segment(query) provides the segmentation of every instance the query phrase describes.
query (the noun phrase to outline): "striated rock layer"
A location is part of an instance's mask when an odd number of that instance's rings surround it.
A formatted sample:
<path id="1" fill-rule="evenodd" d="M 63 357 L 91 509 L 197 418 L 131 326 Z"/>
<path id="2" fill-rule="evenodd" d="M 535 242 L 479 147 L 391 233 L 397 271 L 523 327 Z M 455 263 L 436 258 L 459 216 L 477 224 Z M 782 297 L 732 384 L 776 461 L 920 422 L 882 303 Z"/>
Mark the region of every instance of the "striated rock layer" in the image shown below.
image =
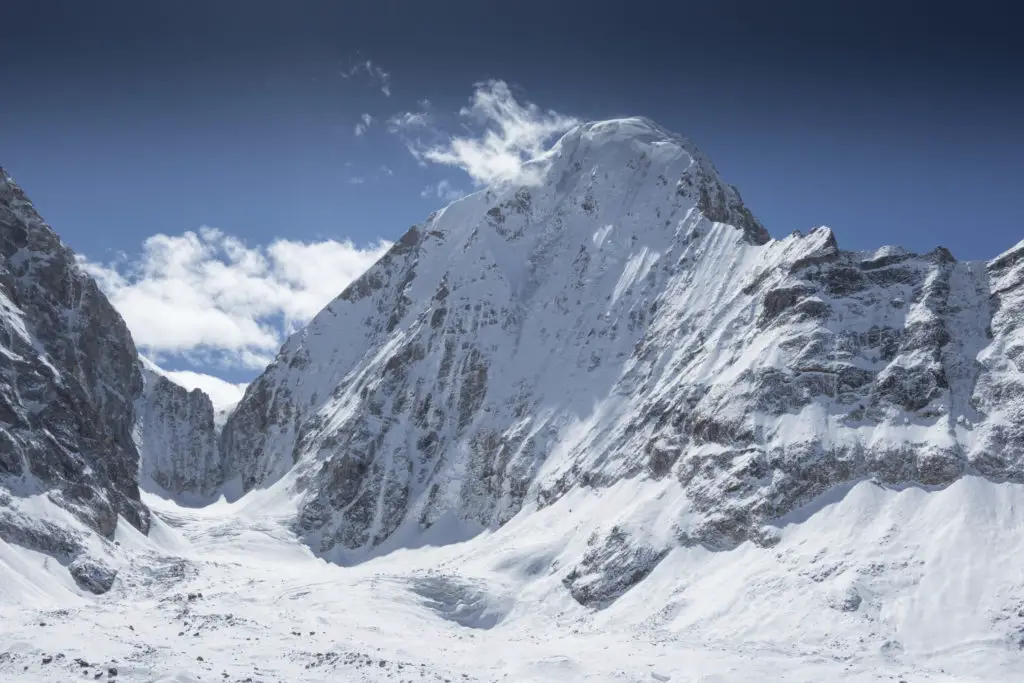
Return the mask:
<path id="1" fill-rule="evenodd" d="M 945 486 L 967 472 L 1024 482 L 1024 242 L 989 263 L 959 263 L 942 247 L 922 256 L 887 247 L 872 253 L 844 252 L 827 227 L 773 241 L 705 157 L 686 141 L 641 118 L 580 125 L 536 162 L 539 184 L 487 189 L 454 203 L 408 231 L 391 251 L 290 340 L 226 422 L 220 443 L 225 477 L 237 477 L 245 490 L 268 485 L 288 474 L 301 502 L 296 528 L 317 551 L 344 562 L 398 544 L 442 522 L 478 528 L 502 524 L 525 507 L 546 506 L 575 487 L 602 487 L 633 476 L 659 481 L 672 525 L 669 542 L 726 549 L 746 540 L 772 544 L 773 523 L 832 487 L 869 477 L 893 485 Z M 566 585 L 583 603 L 608 603 L 649 572 L 666 553 L 630 533 L 631 510 L 621 510 L 606 534 L 592 537 L 587 554 L 565 576 Z"/>

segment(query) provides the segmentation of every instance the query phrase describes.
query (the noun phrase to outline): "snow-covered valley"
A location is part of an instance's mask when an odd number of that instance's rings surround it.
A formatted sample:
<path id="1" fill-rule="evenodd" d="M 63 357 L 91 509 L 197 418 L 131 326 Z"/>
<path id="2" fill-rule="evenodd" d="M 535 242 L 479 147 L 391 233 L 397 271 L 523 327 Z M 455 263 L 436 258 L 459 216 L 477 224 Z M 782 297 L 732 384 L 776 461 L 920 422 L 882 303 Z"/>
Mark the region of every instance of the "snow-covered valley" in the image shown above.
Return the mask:
<path id="1" fill-rule="evenodd" d="M 535 184 L 490 187 L 456 201 L 407 231 L 384 256 L 292 337 L 234 407 L 217 406 L 140 357 L 123 319 L 10 177 L 0 175 L 0 680 L 249 681 L 1014 681 L 1024 669 L 1024 273 L 1024 241 L 988 262 L 959 262 L 942 246 L 922 255 L 894 247 L 851 253 L 827 227 L 774 240 L 693 144 L 640 117 L 578 125 L 529 166 Z"/>
<path id="2" fill-rule="evenodd" d="M 865 481 L 793 514 L 774 549 L 747 544 L 728 552 L 677 548 L 637 587 L 605 610 L 589 610 L 573 600 L 561 583 L 558 567 L 578 554 L 609 508 L 628 505 L 634 493 L 627 486 L 569 496 L 541 512 L 520 516 L 500 529 L 457 544 L 429 545 L 450 540 L 459 531 L 448 528 L 419 548 L 398 551 L 346 568 L 318 560 L 290 534 L 284 521 L 295 512 L 281 485 L 235 502 L 194 509 L 146 496 L 155 517 L 148 538 L 122 522 L 117 531 L 119 579 L 106 595 L 86 597 L 44 556 L 0 542 L 0 679 L 32 681 L 100 680 L 151 681 L 666 681 L 1013 681 L 1020 672 L 1019 642 L 1024 636 L 1024 539 L 1024 487 L 968 477 L 941 491 L 891 490 Z"/>

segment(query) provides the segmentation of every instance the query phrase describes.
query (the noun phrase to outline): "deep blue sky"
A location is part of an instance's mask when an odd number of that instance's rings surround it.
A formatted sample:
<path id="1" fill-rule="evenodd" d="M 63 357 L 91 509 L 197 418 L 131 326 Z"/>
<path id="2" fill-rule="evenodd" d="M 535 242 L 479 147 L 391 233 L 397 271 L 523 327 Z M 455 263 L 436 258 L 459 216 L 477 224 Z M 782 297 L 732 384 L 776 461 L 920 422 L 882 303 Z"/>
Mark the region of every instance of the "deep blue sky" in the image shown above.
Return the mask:
<path id="1" fill-rule="evenodd" d="M 455 112 L 481 79 L 502 78 L 539 106 L 586 119 L 643 114 L 695 140 L 775 237 L 824 223 L 836 228 L 842 247 L 860 249 L 896 242 L 920 252 L 944 244 L 960 259 L 990 258 L 1024 237 L 1019 210 L 1024 165 L 1024 89 L 1019 85 L 1023 61 L 1010 4 L 979 1 L 955 7 L 901 0 L 849 2 L 486 2 L 189 0 L 150 2 L 115 0 L 5 2 L 0 29 L 0 163 L 7 167 L 70 246 L 98 260 L 117 250 L 134 251 L 145 237 L 158 232 L 176 234 L 210 224 L 253 243 L 288 238 L 349 237 L 359 242 L 396 237 L 442 202 L 419 196 L 424 186 L 446 176 L 465 189 L 471 185 L 457 170 L 420 169 L 396 138 L 379 126 L 357 139 L 351 130 L 364 111 L 382 120 L 428 97 L 438 111 Z M 358 59 L 368 58 L 391 73 L 391 98 L 364 79 L 340 77 Z"/>
<path id="2" fill-rule="evenodd" d="M 961 258 L 989 258 L 1024 235 L 1018 209 L 1024 165 L 1024 89 L 1020 87 L 1021 48 L 1014 48 L 1013 22 L 991 2 L 953 8 L 915 2 L 783 3 L 723 2 L 451 2 L 118 1 L 36 0 L 5 4 L 0 30 L 0 162 L 8 167 L 71 246 L 98 258 L 106 248 L 130 249 L 146 235 L 214 225 L 256 241 L 278 236 L 394 237 L 433 208 L 418 193 L 435 175 L 417 168 L 399 144 L 381 132 L 357 140 L 350 131 L 362 111 L 385 117 L 428 97 L 440 109 L 454 110 L 465 102 L 475 81 L 494 76 L 515 84 L 538 105 L 589 119 L 640 113 L 690 137 L 707 152 L 775 236 L 827 222 L 838 230 L 842 244 L 855 249 L 893 241 L 921 251 L 942 243 Z M 393 97 L 338 75 L 361 54 L 392 73 Z M 351 175 L 371 175 L 382 162 L 396 170 L 393 179 L 348 186 Z"/>

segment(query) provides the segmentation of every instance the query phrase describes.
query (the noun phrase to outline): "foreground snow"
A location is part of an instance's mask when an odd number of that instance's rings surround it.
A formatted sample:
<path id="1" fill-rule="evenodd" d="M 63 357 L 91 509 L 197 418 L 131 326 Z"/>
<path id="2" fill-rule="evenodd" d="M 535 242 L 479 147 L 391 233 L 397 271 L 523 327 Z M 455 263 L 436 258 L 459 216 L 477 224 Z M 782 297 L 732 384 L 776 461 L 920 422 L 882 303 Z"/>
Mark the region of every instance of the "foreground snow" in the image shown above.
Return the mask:
<path id="1" fill-rule="evenodd" d="M 577 492 L 541 512 L 525 511 L 501 529 L 458 542 L 396 551 L 349 568 L 318 560 L 284 529 L 295 507 L 281 486 L 197 510 L 149 497 L 155 518 L 148 539 L 124 523 L 118 529 L 120 572 L 112 591 L 100 597 L 86 596 L 51 558 L 0 542 L 0 680 L 59 681 L 100 678 L 136 681 L 764 681 L 1014 681 L 1024 662 L 1017 647 L 1024 636 L 1024 534 L 1024 487 L 967 477 L 940 491 L 889 490 L 865 481 L 793 514 L 782 527 L 780 543 L 768 550 L 747 543 L 728 553 L 677 547 L 645 580 L 605 610 L 592 611 L 577 605 L 560 581 L 560 557 L 576 557 L 609 511 L 660 496 L 656 483 L 625 482 L 601 492 Z M 423 540 L 444 543 L 468 531 L 448 528 L 449 536 Z M 656 512 L 647 520 L 652 534 L 660 527 Z"/>

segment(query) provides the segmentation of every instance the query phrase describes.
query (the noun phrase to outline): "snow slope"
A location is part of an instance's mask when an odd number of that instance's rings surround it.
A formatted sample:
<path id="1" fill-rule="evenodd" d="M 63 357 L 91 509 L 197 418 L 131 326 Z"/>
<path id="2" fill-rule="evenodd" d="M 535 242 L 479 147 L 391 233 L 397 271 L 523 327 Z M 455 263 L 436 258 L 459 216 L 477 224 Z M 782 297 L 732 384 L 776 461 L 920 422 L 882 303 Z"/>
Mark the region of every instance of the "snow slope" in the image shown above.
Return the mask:
<path id="1" fill-rule="evenodd" d="M 0 601 L 0 679 L 46 682 L 100 678 L 131 681 L 607 681 L 738 682 L 763 680 L 957 682 L 1017 680 L 1023 660 L 1017 647 L 1024 636 L 1024 571 L 1017 559 L 1023 551 L 1024 487 L 968 475 L 939 492 L 913 487 L 897 490 L 862 481 L 795 513 L 781 528 L 779 543 L 769 550 L 747 542 L 728 552 L 676 547 L 638 587 L 604 610 L 585 609 L 564 590 L 560 573 L 618 511 L 636 504 L 637 484 L 622 482 L 600 491 L 575 490 L 545 509 L 520 515 L 501 528 L 465 542 L 398 551 L 349 568 L 329 564 L 315 557 L 287 528 L 296 503 L 280 485 L 238 500 L 194 510 L 148 496 L 154 515 L 148 539 L 124 523 L 117 532 L 122 569 L 110 593 L 85 599 L 41 570 L 32 554 L 0 543 L 1 586 L 21 602 Z M 645 514 L 653 533 L 660 511 L 651 506 Z M 663 483 L 646 482 L 641 487 L 667 489 Z"/>

